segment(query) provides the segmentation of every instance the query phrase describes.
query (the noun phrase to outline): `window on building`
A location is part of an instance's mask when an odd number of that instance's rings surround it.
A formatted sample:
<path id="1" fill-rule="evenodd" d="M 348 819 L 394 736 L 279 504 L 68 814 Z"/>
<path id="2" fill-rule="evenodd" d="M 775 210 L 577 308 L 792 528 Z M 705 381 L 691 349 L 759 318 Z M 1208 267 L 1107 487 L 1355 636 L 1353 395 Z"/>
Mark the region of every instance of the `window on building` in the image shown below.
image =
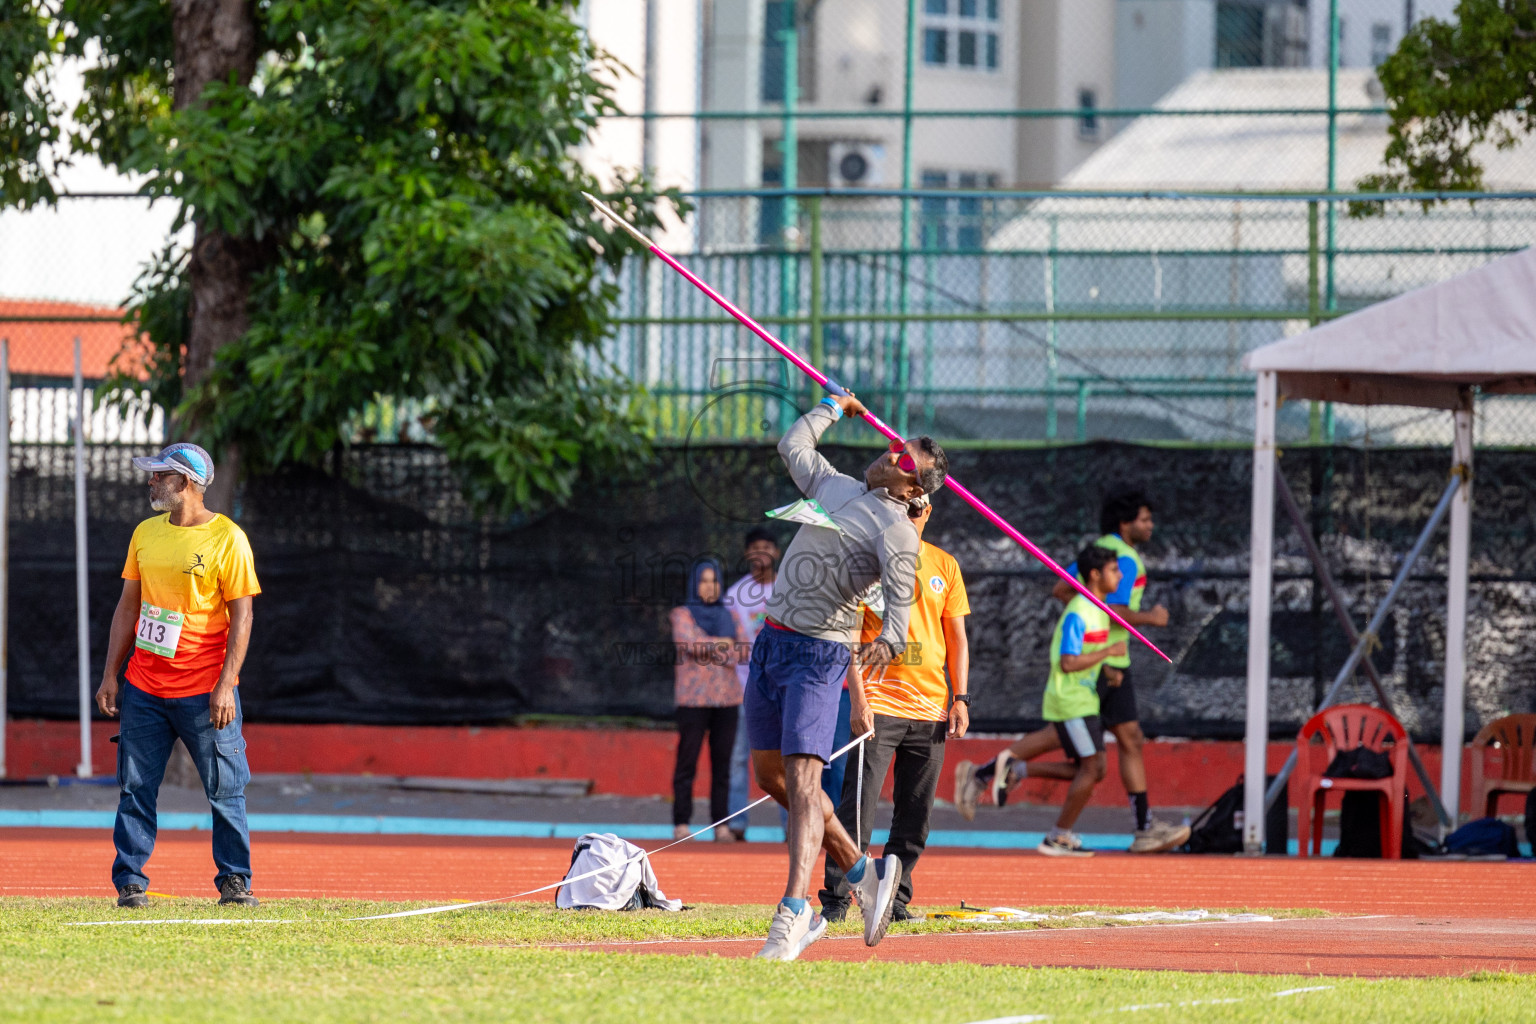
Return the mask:
<path id="1" fill-rule="evenodd" d="M 764 18 L 760 75 L 760 101 L 766 103 L 782 103 L 785 99 L 787 53 L 785 32 L 797 30 L 797 75 L 799 98 L 802 102 L 814 102 L 816 91 L 816 64 L 817 20 L 803 17 L 797 28 L 795 24 L 795 0 L 767 0 L 764 4 Z"/>
<path id="2" fill-rule="evenodd" d="M 919 247 L 928 251 L 976 251 L 982 249 L 994 225 L 995 216 L 992 203 L 980 196 L 959 196 L 951 199 L 938 196 L 926 196 L 920 203 Z M 924 170 L 921 175 L 921 187 L 926 190 L 956 189 L 966 191 L 996 189 L 1001 178 L 995 173 Z"/>
<path id="3" fill-rule="evenodd" d="M 1000 60 L 1000 5 L 998 0 L 925 0 L 923 7 L 924 17 L 922 40 L 923 61 L 927 66 L 992 71 L 997 70 Z"/>
<path id="4" fill-rule="evenodd" d="M 1392 32 L 1391 25 L 1386 22 L 1377 22 L 1372 25 L 1371 34 L 1371 66 L 1379 66 L 1389 57 L 1392 51 Z"/>
<path id="5" fill-rule="evenodd" d="M 1216 44 L 1215 63 L 1217 67 L 1257 67 L 1263 65 L 1265 16 L 1263 5 L 1233 1 L 1216 4 Z"/>
<path id="6" fill-rule="evenodd" d="M 762 44 L 761 79 L 760 99 L 763 103 L 782 103 L 785 99 L 786 71 L 786 49 L 782 33 L 791 28 L 794 14 L 794 0 L 767 0 L 764 5 L 764 28 Z"/>
<path id="7" fill-rule="evenodd" d="M 1078 92 L 1078 101 L 1079 115 L 1077 119 L 1078 134 L 1080 138 L 1092 140 L 1099 138 L 1099 119 L 1097 111 L 1097 102 L 1096 91 L 1090 88 L 1081 88 Z"/>

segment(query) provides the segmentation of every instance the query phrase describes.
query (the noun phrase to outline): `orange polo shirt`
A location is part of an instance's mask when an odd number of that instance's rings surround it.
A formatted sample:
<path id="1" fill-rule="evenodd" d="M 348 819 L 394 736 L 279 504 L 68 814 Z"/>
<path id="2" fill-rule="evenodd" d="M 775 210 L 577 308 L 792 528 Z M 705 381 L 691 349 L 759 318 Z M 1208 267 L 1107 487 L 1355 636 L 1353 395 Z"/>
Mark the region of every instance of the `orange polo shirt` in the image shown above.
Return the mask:
<path id="1" fill-rule="evenodd" d="M 948 553 L 925 541 L 921 543 L 914 590 L 918 593 L 909 620 L 907 655 L 891 664 L 880 679 L 865 682 L 867 700 L 873 713 L 919 721 L 946 721 L 948 714 L 949 693 L 945 670 L 947 646 L 941 620 L 968 615 L 970 610 L 964 584 L 957 561 Z M 870 643 L 880 634 L 881 618 L 865 606 L 861 642 Z"/>

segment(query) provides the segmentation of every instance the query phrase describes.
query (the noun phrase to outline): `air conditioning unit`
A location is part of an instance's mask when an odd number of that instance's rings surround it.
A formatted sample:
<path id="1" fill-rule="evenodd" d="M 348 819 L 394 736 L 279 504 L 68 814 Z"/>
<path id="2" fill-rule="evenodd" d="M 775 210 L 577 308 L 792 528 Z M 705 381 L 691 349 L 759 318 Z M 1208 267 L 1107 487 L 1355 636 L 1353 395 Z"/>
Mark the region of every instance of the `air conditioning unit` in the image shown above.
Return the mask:
<path id="1" fill-rule="evenodd" d="M 828 151 L 828 181 L 833 188 L 851 187 L 870 187 L 884 184 L 883 167 L 885 153 L 883 145 L 865 142 L 837 142 L 830 145 Z"/>

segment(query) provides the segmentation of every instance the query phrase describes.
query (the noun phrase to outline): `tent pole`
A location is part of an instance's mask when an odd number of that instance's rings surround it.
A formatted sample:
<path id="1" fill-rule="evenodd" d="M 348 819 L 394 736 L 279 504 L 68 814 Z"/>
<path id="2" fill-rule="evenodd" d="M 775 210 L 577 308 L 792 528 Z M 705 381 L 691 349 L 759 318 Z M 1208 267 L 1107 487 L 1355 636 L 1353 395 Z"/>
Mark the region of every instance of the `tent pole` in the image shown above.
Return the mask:
<path id="1" fill-rule="evenodd" d="M 1473 442 L 1473 416 L 1470 395 L 1465 395 L 1463 408 L 1454 412 L 1453 472 L 1463 485 L 1451 508 L 1447 585 L 1448 589 L 1443 712 L 1441 789 L 1453 828 L 1459 817 L 1462 751 L 1464 746 L 1466 612 L 1467 608 Z"/>
<path id="2" fill-rule="evenodd" d="M 1309 559 L 1313 564 L 1342 630 L 1352 647 L 1359 643 L 1359 633 L 1348 611 L 1343 597 L 1316 544 L 1292 491 L 1277 466 L 1275 477 L 1277 493 L 1286 512 L 1298 532 Z M 1414 744 L 1410 741 L 1408 749 L 1411 763 L 1441 822 L 1448 825 L 1451 820 L 1427 771 Z M 1373 687 L 1383 708 L 1396 717 L 1396 713 L 1391 700 L 1368 652 L 1361 660 L 1361 665 Z"/>
<path id="3" fill-rule="evenodd" d="M 1257 376 L 1252 515 L 1245 744 L 1245 774 L 1243 838 L 1245 853 L 1262 854 L 1264 842 L 1264 791 L 1268 737 L 1268 697 L 1275 471 L 1276 467 L 1275 434 L 1278 377 L 1271 371 L 1262 371 Z"/>
<path id="4" fill-rule="evenodd" d="M 1378 605 L 1361 638 L 1354 647 L 1318 706 L 1318 712 L 1332 705 L 1340 691 L 1358 667 L 1370 646 L 1377 642 L 1386 618 L 1428 542 L 1448 513 L 1461 483 L 1460 478 L 1453 476 L 1438 502 L 1429 520 L 1405 558 L 1389 590 Z M 1272 805 L 1294 769 L 1298 759 L 1298 752 L 1293 749 L 1264 799 L 1265 808 Z"/>

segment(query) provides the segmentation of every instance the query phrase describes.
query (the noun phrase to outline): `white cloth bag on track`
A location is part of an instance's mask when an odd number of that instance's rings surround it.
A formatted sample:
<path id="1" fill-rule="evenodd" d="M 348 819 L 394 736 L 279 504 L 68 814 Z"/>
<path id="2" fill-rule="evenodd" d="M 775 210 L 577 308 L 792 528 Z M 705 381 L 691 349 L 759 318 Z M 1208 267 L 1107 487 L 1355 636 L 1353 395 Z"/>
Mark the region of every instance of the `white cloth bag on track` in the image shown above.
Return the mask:
<path id="1" fill-rule="evenodd" d="M 682 901 L 664 897 L 645 850 L 610 833 L 593 833 L 581 836 L 577 841 L 570 868 L 565 877 L 576 880 L 557 889 L 556 904 L 559 909 L 598 909 L 614 911 L 655 908 L 676 912 L 682 909 Z"/>

